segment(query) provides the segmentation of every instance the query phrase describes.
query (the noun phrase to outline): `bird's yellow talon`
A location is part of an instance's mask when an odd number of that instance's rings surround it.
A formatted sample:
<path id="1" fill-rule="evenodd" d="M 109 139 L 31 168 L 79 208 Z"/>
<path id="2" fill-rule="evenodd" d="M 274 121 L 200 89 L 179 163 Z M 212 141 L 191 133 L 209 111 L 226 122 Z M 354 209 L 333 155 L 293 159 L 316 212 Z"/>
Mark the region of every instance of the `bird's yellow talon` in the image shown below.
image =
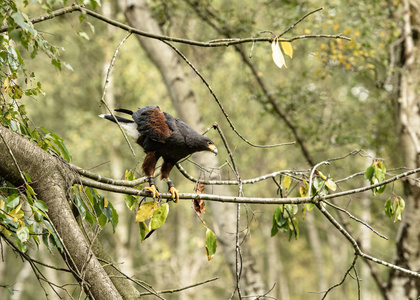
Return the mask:
<path id="1" fill-rule="evenodd" d="M 178 192 L 175 188 L 174 186 L 170 186 L 169 190 L 170 194 L 171 192 L 172 198 L 176 204 L 179 200 L 179 196 Z"/>
<path id="2" fill-rule="evenodd" d="M 150 191 L 152 194 L 153 198 L 157 198 L 161 196 L 160 195 L 156 188 L 154 184 L 153 184 L 149 187 L 145 187 L 144 190 Z"/>

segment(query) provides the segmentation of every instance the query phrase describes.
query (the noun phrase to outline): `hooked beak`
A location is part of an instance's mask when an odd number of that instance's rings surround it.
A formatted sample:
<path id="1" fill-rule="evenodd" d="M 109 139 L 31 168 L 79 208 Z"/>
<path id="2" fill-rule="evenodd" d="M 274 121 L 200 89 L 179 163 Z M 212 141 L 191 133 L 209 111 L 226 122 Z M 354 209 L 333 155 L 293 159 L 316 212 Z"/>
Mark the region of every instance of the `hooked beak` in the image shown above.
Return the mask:
<path id="1" fill-rule="evenodd" d="M 218 151 L 215 145 L 214 144 L 210 144 L 208 147 L 209 151 L 213 152 L 213 154 L 214 152 L 216 156 L 218 152 Z"/>

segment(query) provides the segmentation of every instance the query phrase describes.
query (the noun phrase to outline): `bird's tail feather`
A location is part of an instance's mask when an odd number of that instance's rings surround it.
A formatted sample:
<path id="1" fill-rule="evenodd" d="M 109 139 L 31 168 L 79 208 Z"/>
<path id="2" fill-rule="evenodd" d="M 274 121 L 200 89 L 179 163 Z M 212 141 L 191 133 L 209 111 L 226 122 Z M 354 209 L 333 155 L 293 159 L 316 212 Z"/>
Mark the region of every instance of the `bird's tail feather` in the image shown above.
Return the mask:
<path id="1" fill-rule="evenodd" d="M 133 120 L 129 120 L 125 118 L 119 116 L 115 116 L 115 118 L 119 121 L 117 122 L 124 123 L 134 123 L 134 121 Z M 103 115 L 99 115 L 99 117 L 106 119 L 115 123 L 116 123 L 116 122 L 113 116 L 111 115 L 101 114 Z"/>
<path id="2" fill-rule="evenodd" d="M 124 113 L 131 115 L 133 114 L 133 111 L 126 109 L 116 109 L 113 111 Z"/>
<path id="3" fill-rule="evenodd" d="M 115 117 L 118 121 L 123 129 L 127 132 L 127 134 L 135 140 L 136 140 L 140 137 L 140 133 L 137 128 L 137 124 L 132 120 L 130 120 L 123 118 L 119 116 L 115 116 Z M 117 123 L 116 122 L 112 115 L 108 115 L 102 114 L 103 115 L 99 115 L 99 117 L 106 119 L 115 123 Z"/>

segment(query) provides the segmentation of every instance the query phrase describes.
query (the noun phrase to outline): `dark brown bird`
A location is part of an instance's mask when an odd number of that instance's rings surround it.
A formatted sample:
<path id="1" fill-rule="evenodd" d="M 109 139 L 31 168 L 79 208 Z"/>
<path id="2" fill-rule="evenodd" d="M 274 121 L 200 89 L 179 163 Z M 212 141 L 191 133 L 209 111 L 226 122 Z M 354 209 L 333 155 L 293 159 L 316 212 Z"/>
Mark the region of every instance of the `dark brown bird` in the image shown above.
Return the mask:
<path id="1" fill-rule="evenodd" d="M 161 178 L 167 180 L 168 187 L 174 201 L 178 203 L 179 197 L 178 193 L 169 177 L 170 171 L 179 160 L 199 151 L 211 151 L 217 155 L 217 149 L 213 142 L 208 138 L 200 134 L 182 121 L 164 112 L 157 106 L 149 106 L 139 109 L 135 112 L 125 109 L 117 109 L 114 111 L 128 114 L 132 116 L 133 120 L 130 120 L 117 116 L 116 117 L 122 128 L 124 128 L 129 136 L 133 138 L 144 150 L 146 155 L 142 165 L 142 170 L 149 180 L 150 187 L 144 188 L 152 192 L 154 198 L 160 196 L 156 189 L 153 177 L 157 161 L 162 157 L 163 161 L 161 169 Z M 99 116 L 116 123 L 115 119 L 110 115 L 101 115 Z"/>

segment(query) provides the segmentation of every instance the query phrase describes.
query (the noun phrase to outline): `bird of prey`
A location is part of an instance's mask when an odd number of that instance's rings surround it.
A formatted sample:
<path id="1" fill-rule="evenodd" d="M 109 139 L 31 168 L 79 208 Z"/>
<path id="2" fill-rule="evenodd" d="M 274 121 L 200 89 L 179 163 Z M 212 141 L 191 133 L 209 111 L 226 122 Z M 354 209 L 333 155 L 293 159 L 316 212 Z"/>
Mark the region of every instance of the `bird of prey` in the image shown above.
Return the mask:
<path id="1" fill-rule="evenodd" d="M 142 170 L 148 178 L 150 186 L 145 188 L 151 192 L 154 198 L 159 196 L 153 177 L 157 161 L 162 157 L 163 161 L 161 169 L 161 178 L 167 180 L 168 187 L 174 201 L 178 203 L 179 197 L 178 193 L 169 177 L 170 171 L 179 160 L 199 151 L 211 151 L 217 155 L 217 149 L 213 142 L 207 137 L 202 135 L 197 132 L 184 122 L 164 112 L 157 106 L 148 106 L 139 109 L 135 112 L 125 109 L 115 109 L 116 112 L 128 114 L 132 116 L 132 120 L 127 119 L 119 116 L 115 116 L 116 119 L 111 115 L 101 115 L 99 116 L 115 123 L 117 120 L 130 137 L 132 137 L 144 150 L 146 155 L 142 165 Z"/>

